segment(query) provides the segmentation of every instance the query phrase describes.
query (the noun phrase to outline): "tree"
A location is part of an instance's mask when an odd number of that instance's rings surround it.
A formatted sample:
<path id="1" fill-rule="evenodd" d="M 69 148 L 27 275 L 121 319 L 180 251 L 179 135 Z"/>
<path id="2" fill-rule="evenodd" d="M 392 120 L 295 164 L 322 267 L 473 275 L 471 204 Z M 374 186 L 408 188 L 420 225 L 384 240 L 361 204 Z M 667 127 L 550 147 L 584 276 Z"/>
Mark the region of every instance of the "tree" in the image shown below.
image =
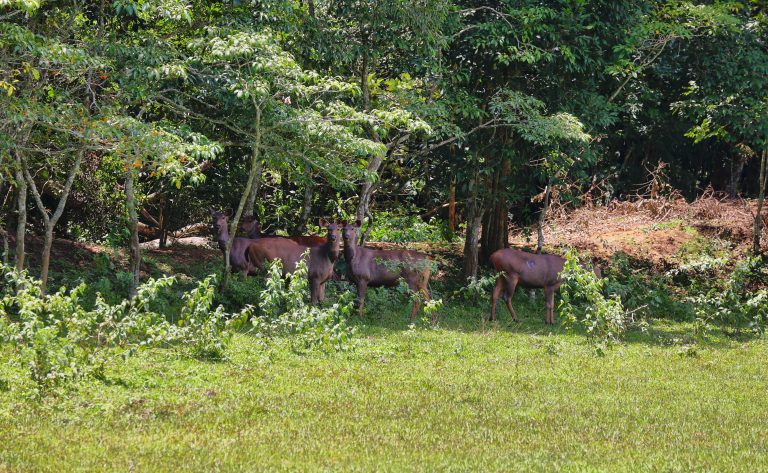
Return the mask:
<path id="1" fill-rule="evenodd" d="M 753 253 L 759 253 L 762 228 L 762 209 L 766 184 L 766 151 L 768 147 L 768 22 L 762 9 L 757 4 L 740 6 L 735 13 L 743 18 L 729 15 L 730 22 L 721 21 L 722 26 L 712 30 L 691 45 L 688 84 L 680 100 L 672 105 L 677 114 L 694 119 L 695 125 L 685 134 L 696 142 L 714 138 L 761 156 L 758 183 L 758 209 L 754 220 Z"/>
<path id="2" fill-rule="evenodd" d="M 432 64 L 437 59 L 444 40 L 443 32 L 453 10 L 451 2 L 440 0 L 417 1 L 411 0 L 379 0 L 372 2 L 313 2 L 304 44 L 295 47 L 303 56 L 313 58 L 316 63 L 357 81 L 360 90 L 359 107 L 364 112 L 391 109 L 414 111 L 418 108 L 418 100 L 414 102 L 413 89 L 420 89 L 422 82 L 417 75 L 428 74 Z M 371 199 L 376 189 L 382 165 L 414 135 L 429 131 L 421 123 L 411 127 L 394 125 L 387 127 L 365 127 L 368 137 L 375 142 L 385 144 L 387 154 L 372 154 L 365 161 L 365 176 L 359 188 L 356 218 L 362 221 L 368 216 Z M 360 239 L 364 241 L 370 229 L 370 224 Z"/>

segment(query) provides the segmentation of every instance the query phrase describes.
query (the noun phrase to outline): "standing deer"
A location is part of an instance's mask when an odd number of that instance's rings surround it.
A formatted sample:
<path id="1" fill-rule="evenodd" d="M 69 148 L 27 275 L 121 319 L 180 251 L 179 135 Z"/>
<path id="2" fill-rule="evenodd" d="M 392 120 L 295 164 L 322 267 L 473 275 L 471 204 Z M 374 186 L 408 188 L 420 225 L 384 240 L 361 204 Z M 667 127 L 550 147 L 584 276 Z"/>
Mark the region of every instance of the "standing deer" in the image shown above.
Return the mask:
<path id="1" fill-rule="evenodd" d="M 319 235 L 314 234 L 312 235 L 296 235 L 287 237 L 283 237 L 292 240 L 298 244 L 310 247 L 325 245 L 328 239 Z M 262 230 L 261 224 L 255 219 L 243 224 L 242 228 L 246 231 L 248 238 L 252 239 L 269 238 L 281 238 L 274 235 L 262 233 L 261 228 Z"/>
<path id="2" fill-rule="evenodd" d="M 350 278 L 357 286 L 358 297 L 357 302 L 360 316 L 363 316 L 365 298 L 368 287 L 390 287 L 397 286 L 401 277 L 412 291 L 421 293 L 423 297 L 430 297 L 428 286 L 430 271 L 430 258 L 426 255 L 412 250 L 381 250 L 365 248 L 358 245 L 358 235 L 361 223 L 358 219 L 354 225 L 342 222 L 343 227 L 344 253 L 347 271 Z M 415 319 L 420 303 L 418 297 L 414 302 L 410 319 Z"/>
<path id="3" fill-rule="evenodd" d="M 545 322 L 549 325 L 554 325 L 554 294 L 563 282 L 560 275 L 564 267 L 565 259 L 557 255 L 528 253 L 517 249 L 506 248 L 495 251 L 490 257 L 491 264 L 499 274 L 492 296 L 490 321 L 495 320 L 496 303 L 500 294 L 504 291 L 504 301 L 514 321 L 518 320 L 516 313 L 511 303 L 512 298 L 518 285 L 529 289 L 544 288 L 545 292 L 546 308 Z M 594 271 L 597 276 L 601 278 L 601 270 L 595 266 Z"/>
<path id="4" fill-rule="evenodd" d="M 230 250 L 230 264 L 232 272 L 241 272 L 244 277 L 253 272 L 253 267 L 248 261 L 245 254 L 248 247 L 252 240 L 240 237 L 235 237 Z M 209 209 L 213 220 L 213 230 L 216 235 L 219 248 L 225 255 L 226 245 L 229 240 L 228 225 L 228 218 L 231 212 L 226 213 Z"/>
<path id="5" fill-rule="evenodd" d="M 311 247 L 299 244 L 292 240 L 278 237 L 249 240 L 249 244 L 246 252 L 246 259 L 254 268 L 263 268 L 266 261 L 281 260 L 283 268 L 283 277 L 295 271 L 297 265 L 305 252 L 309 249 L 309 255 L 307 263 L 308 269 L 307 277 L 310 283 L 311 303 L 315 304 L 324 300 L 325 296 L 325 283 L 332 277 L 334 263 L 338 260 L 340 253 L 339 227 L 337 223 L 321 221 L 321 226 L 327 227 L 328 235 L 325 244 Z"/>

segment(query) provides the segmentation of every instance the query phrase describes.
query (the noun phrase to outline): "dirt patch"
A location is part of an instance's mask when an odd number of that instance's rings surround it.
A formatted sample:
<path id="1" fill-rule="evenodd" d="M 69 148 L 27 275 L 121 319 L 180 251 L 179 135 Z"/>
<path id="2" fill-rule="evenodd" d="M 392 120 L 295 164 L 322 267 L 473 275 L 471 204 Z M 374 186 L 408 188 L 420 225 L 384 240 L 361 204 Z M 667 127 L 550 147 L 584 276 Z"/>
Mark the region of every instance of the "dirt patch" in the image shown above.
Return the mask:
<path id="1" fill-rule="evenodd" d="M 751 250 L 752 233 L 756 204 L 755 200 L 733 199 L 717 196 L 710 192 L 691 203 L 676 195 L 654 199 L 640 199 L 633 201 L 615 201 L 604 207 L 584 207 L 551 220 L 544 228 L 545 243 L 552 247 L 567 245 L 582 251 L 588 251 L 604 260 L 619 251 L 655 266 L 668 267 L 678 264 L 681 247 L 698 235 L 721 238 L 731 243 L 737 256 Z M 515 245 L 533 246 L 535 237 L 535 228 L 533 232 L 513 232 L 510 242 Z M 764 227 L 762 239 L 764 245 L 768 244 L 768 232 Z"/>

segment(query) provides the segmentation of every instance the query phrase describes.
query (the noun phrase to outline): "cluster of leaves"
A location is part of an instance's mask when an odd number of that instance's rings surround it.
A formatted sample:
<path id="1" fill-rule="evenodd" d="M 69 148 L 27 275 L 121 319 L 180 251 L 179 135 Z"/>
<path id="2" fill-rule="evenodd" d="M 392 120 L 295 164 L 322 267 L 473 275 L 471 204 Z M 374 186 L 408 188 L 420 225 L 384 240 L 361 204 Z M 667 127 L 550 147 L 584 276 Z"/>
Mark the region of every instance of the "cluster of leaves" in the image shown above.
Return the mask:
<path id="1" fill-rule="evenodd" d="M 64 288 L 53 294 L 41 295 L 38 281 L 24 273 L 19 274 L 8 267 L 2 266 L 3 280 L 0 289 L 0 342 L 12 344 L 18 355 L 18 359 L 34 382 L 36 395 L 45 394 L 67 382 L 89 377 L 102 378 L 109 363 L 129 356 L 146 347 L 178 347 L 183 354 L 190 356 L 219 359 L 223 357 L 229 339 L 228 318 L 221 307 L 214 307 L 215 278 L 211 276 L 200 282 L 196 288 L 181 296 L 182 304 L 178 312 L 168 315 L 155 309 L 160 295 L 176 281 L 171 277 L 151 279 L 139 287 L 135 298 L 111 306 L 98 294 L 94 308 L 88 310 L 81 301 L 87 285 L 82 284 L 69 292 Z"/>
<path id="2" fill-rule="evenodd" d="M 370 234 L 370 238 L 374 241 L 391 242 L 439 242 L 453 239 L 447 229 L 445 222 L 433 216 L 428 222 L 424 222 L 418 215 L 404 215 L 393 212 L 385 211 L 377 213 L 376 223 Z"/>
<path id="3" fill-rule="evenodd" d="M 755 290 L 753 288 L 765 285 L 768 280 L 768 271 L 766 271 L 762 257 L 749 257 L 735 263 L 733 269 L 727 277 L 720 275 L 712 277 L 711 267 L 697 265 L 689 265 L 685 268 L 681 268 L 677 272 L 684 272 L 689 279 L 699 281 L 692 288 L 692 293 L 685 300 L 693 305 L 699 327 L 705 330 L 713 324 L 724 324 L 740 328 L 745 327 L 756 333 L 762 333 L 768 320 L 768 290 L 763 287 Z"/>
<path id="4" fill-rule="evenodd" d="M 296 270 L 283 279 L 281 260 L 275 260 L 269 265 L 265 288 L 261 294 L 258 307 L 247 306 L 243 313 L 245 318 L 250 318 L 253 332 L 266 341 L 280 337 L 289 342 L 293 350 L 300 351 L 315 349 L 328 352 L 349 350 L 354 347 L 353 341 L 355 329 L 347 324 L 347 320 L 352 313 L 353 305 L 351 294 L 345 291 L 331 307 L 312 306 L 308 302 L 308 283 L 306 257 L 298 263 Z"/>
<path id="5" fill-rule="evenodd" d="M 680 301 L 678 297 L 672 292 L 673 286 L 667 275 L 657 275 L 645 268 L 637 268 L 631 258 L 626 253 L 617 253 L 612 257 L 610 265 L 606 269 L 607 280 L 605 284 L 605 288 L 608 294 L 614 294 L 620 297 L 625 308 L 645 317 L 664 318 L 676 320 L 690 320 L 692 316 L 690 306 Z"/>
<path id="6" fill-rule="evenodd" d="M 610 346 L 620 341 L 626 331 L 625 310 L 619 296 L 614 294 L 606 297 L 604 293 L 605 280 L 597 277 L 592 270 L 584 267 L 580 264 L 575 252 L 569 251 L 566 255 L 566 262 L 561 275 L 563 282 L 561 288 L 561 300 L 559 311 L 565 323 L 571 326 L 578 324 L 583 326 L 596 354 L 603 355 Z"/>

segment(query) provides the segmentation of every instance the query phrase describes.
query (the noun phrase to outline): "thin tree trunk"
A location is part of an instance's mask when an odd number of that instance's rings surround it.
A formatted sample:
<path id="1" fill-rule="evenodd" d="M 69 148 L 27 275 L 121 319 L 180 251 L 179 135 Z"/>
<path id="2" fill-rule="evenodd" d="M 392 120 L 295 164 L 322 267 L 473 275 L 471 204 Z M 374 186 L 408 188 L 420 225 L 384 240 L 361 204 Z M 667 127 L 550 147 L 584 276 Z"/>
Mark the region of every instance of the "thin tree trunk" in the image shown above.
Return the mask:
<path id="1" fill-rule="evenodd" d="M 160 233 L 158 245 L 159 249 L 164 249 L 167 247 L 168 233 L 165 216 L 167 204 L 167 200 L 163 196 L 161 203 L 160 202 L 158 221 Z"/>
<path id="2" fill-rule="evenodd" d="M 39 211 L 44 221 L 44 244 L 41 255 L 41 271 L 40 275 L 41 291 L 45 295 L 47 288 L 47 284 L 50 262 L 50 258 L 54 237 L 53 232 L 56 225 L 62 215 L 75 178 L 79 170 L 85 151 L 80 149 L 70 171 L 56 207 L 52 215 L 50 217 L 44 205 L 40 194 L 25 162 L 22 162 L 24 176 L 31 191 Z"/>
<path id="3" fill-rule="evenodd" d="M 313 194 L 314 194 L 314 183 L 312 180 L 311 172 L 308 168 L 305 172 L 307 178 L 307 182 L 304 190 L 302 208 L 300 215 L 293 233 L 302 234 L 306 229 L 307 224 L 311 214 Z"/>
<path id="4" fill-rule="evenodd" d="M 449 198 L 448 221 L 448 228 L 451 234 L 455 233 L 456 207 L 456 181 L 455 177 L 451 179 L 449 190 Z"/>
<path id="5" fill-rule="evenodd" d="M 743 170 L 749 158 L 748 154 L 740 152 L 735 162 L 731 162 L 731 172 L 730 181 L 727 188 L 728 194 L 732 197 L 736 197 L 740 192 L 740 187 Z"/>
<path id="6" fill-rule="evenodd" d="M 256 115 L 254 125 L 255 131 L 254 142 L 252 146 L 252 153 L 249 177 L 242 195 L 237 209 L 231 220 L 229 232 L 230 237 L 225 246 L 225 268 L 220 287 L 221 291 L 225 290 L 228 284 L 231 269 L 230 258 L 230 253 L 236 234 L 240 219 L 252 190 L 260 176 L 261 162 L 260 148 L 261 146 L 261 111 L 260 107 L 256 106 Z"/>
<path id="7" fill-rule="evenodd" d="M 760 169 L 758 201 L 757 212 L 755 217 L 753 247 L 753 253 L 756 255 L 760 254 L 761 249 L 762 215 L 762 208 L 765 196 L 766 186 L 766 178 L 768 178 L 766 168 L 768 165 L 768 148 L 763 149 Z"/>
<path id="8" fill-rule="evenodd" d="M 245 217 L 252 218 L 255 214 L 255 202 L 258 196 L 260 190 L 260 186 L 261 180 L 257 179 L 249 193 L 246 203 L 243 215 Z M 259 160 L 256 164 L 256 174 L 259 176 L 263 173 L 263 161 Z"/>
<path id="9" fill-rule="evenodd" d="M 8 233 L 6 229 L 2 229 L 0 232 L 2 232 L 3 246 L 3 265 L 7 267 L 8 266 L 9 258 L 9 248 Z"/>
<path id="10" fill-rule="evenodd" d="M 17 273 L 23 271 L 25 260 L 25 243 L 26 223 L 27 215 L 26 208 L 27 188 L 26 181 L 23 174 L 21 157 L 17 150 L 16 154 L 16 169 L 15 174 L 17 190 L 17 209 L 18 213 L 16 233 L 15 265 Z"/>
<path id="11" fill-rule="evenodd" d="M 477 276 L 478 268 L 478 246 L 480 238 L 480 233 L 483 215 L 483 210 L 480 204 L 480 199 L 478 193 L 478 179 L 476 175 L 470 182 L 470 195 L 467 205 L 467 225 L 464 250 L 463 255 L 463 273 L 466 278 L 472 278 Z"/>
<path id="12" fill-rule="evenodd" d="M 375 189 L 376 181 L 366 179 L 362 184 L 360 192 L 359 202 L 356 213 L 356 219 L 362 222 L 369 213 L 370 200 Z M 362 104 L 365 111 L 370 110 L 370 91 L 367 80 L 369 65 L 369 56 L 364 52 L 360 72 L 360 81 L 362 96 Z M 383 158 L 380 154 L 371 157 L 366 169 L 371 176 L 376 176 L 383 162 Z M 373 141 L 380 142 L 378 135 L 371 129 L 369 133 Z M 368 235 L 364 233 L 361 237 L 362 245 Z"/>
<path id="13" fill-rule="evenodd" d="M 140 265 L 141 261 L 138 226 L 138 216 L 136 208 L 135 191 L 134 187 L 135 181 L 134 169 L 129 162 L 129 167 L 126 173 L 125 184 L 126 201 L 129 219 L 130 242 L 129 247 L 130 256 L 129 261 L 130 272 L 132 273 L 132 280 L 130 292 L 130 298 L 134 298 L 137 294 L 137 290 L 140 280 Z"/>
<path id="14" fill-rule="evenodd" d="M 8 235 L 6 227 L 7 223 L 4 219 L 0 218 L 0 237 L 2 237 L 3 245 L 3 254 L 2 265 L 7 266 L 8 262 L 9 250 Z M 5 178 L 4 174 L 0 171 L 0 199 L 4 193 L 5 189 Z"/>
<path id="15" fill-rule="evenodd" d="M 537 253 L 541 253 L 543 249 L 544 241 L 543 227 L 545 222 L 547 210 L 548 210 L 551 192 L 551 177 L 547 182 L 545 190 L 545 195 L 542 209 L 540 212 L 539 218 L 537 226 Z"/>
<path id="16" fill-rule="evenodd" d="M 509 232 L 508 217 L 509 205 L 505 194 L 506 190 L 505 183 L 506 178 L 511 170 L 511 162 L 505 159 L 498 168 L 493 177 L 491 183 L 488 196 L 488 203 L 483 221 L 483 225 L 481 243 L 481 258 L 486 262 L 492 253 L 508 246 L 508 238 Z"/>

